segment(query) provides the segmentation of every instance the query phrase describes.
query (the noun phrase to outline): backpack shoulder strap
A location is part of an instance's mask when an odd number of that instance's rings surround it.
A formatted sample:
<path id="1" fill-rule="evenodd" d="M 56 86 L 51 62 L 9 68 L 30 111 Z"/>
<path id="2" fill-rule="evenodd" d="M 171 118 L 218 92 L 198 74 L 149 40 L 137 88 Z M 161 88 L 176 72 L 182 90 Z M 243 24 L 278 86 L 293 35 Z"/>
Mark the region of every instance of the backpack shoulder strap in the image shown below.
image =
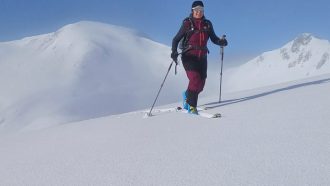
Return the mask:
<path id="1" fill-rule="evenodd" d="M 207 26 L 207 30 L 209 30 L 210 29 L 212 24 L 210 20 L 206 19 L 204 19 L 204 22 Z"/>
<path id="2" fill-rule="evenodd" d="M 188 33 L 190 31 L 194 31 L 195 29 L 195 27 L 192 19 L 190 18 L 192 17 L 186 17 L 183 22 L 186 23 L 184 22 L 189 22 L 189 28 Z"/>
<path id="3" fill-rule="evenodd" d="M 193 21 L 191 18 L 192 17 L 187 17 L 183 20 L 183 24 L 189 24 L 189 29 L 186 30 L 184 36 L 181 40 L 180 43 L 180 47 L 183 51 L 184 54 L 187 50 L 189 50 L 188 46 L 188 42 L 193 33 L 194 33 L 195 29 Z"/>

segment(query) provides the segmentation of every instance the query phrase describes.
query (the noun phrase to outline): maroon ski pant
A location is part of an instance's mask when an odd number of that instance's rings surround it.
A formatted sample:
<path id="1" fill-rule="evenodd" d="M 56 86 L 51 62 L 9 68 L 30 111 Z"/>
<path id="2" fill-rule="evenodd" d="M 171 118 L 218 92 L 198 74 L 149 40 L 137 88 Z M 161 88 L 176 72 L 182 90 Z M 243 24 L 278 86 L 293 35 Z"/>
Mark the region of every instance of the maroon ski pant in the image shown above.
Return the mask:
<path id="1" fill-rule="evenodd" d="M 207 60 L 206 56 L 200 58 L 195 56 L 187 56 L 183 55 L 182 58 L 182 62 L 186 72 L 189 82 L 188 87 L 186 93 L 187 99 L 187 103 L 191 106 L 195 107 L 197 106 L 198 98 L 199 93 L 202 92 L 205 85 L 205 81 L 207 76 Z"/>

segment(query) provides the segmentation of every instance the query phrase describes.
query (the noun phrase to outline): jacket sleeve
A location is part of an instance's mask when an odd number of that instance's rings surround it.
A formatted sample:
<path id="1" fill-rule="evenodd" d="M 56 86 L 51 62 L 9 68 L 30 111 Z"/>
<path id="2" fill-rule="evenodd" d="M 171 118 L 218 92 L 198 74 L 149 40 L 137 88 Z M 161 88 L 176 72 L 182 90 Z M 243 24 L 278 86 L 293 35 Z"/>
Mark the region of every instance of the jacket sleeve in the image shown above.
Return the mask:
<path id="1" fill-rule="evenodd" d="M 180 41 L 185 35 L 187 31 L 186 24 L 187 26 L 186 21 L 185 19 L 182 23 L 182 24 L 178 32 L 174 38 L 173 37 L 172 44 L 172 52 L 178 51 L 177 50 L 177 48 Z"/>
<path id="2" fill-rule="evenodd" d="M 209 32 L 209 36 L 212 42 L 217 45 L 221 45 L 221 43 L 222 43 L 220 38 L 215 34 L 212 23 L 210 22 L 212 21 L 208 21 L 210 28 Z"/>

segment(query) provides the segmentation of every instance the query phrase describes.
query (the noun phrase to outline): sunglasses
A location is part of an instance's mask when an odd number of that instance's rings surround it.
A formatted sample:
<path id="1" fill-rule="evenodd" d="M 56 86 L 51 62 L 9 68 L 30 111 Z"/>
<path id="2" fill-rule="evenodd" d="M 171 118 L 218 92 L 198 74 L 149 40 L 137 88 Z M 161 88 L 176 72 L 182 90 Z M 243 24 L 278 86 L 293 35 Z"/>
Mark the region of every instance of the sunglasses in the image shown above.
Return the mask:
<path id="1" fill-rule="evenodd" d="M 191 9 L 194 11 L 197 11 L 204 12 L 204 7 L 198 6 Z"/>

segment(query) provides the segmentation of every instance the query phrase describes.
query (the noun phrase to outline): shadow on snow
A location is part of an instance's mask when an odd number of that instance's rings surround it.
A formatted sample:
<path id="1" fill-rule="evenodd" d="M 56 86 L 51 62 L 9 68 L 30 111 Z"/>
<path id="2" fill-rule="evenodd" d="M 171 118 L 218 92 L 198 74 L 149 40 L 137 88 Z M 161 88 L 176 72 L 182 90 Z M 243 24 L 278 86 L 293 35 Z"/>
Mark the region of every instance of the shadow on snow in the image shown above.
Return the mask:
<path id="1" fill-rule="evenodd" d="M 201 105 L 201 106 L 205 106 L 210 109 L 220 107 L 237 103 L 251 100 L 262 97 L 266 96 L 280 92 L 294 89 L 312 85 L 321 84 L 330 82 L 330 78 L 328 78 L 324 79 L 310 82 L 303 83 L 295 85 L 288 86 L 284 88 L 277 89 L 254 95 L 240 98 L 228 100 L 221 101 L 220 103 L 218 102 L 212 102 Z"/>

